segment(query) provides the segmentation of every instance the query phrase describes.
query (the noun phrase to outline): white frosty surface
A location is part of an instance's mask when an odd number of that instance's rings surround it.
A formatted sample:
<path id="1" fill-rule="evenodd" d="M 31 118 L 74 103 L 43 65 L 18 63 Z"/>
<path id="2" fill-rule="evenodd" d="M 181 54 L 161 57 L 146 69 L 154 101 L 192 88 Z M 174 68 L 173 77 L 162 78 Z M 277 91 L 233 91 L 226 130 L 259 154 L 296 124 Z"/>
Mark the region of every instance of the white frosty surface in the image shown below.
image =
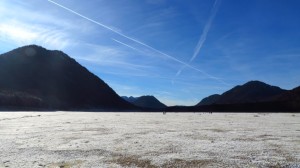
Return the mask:
<path id="1" fill-rule="evenodd" d="M 300 167 L 300 114 L 283 113 L 277 114 L 253 114 L 215 113 L 211 114 L 197 113 L 168 113 L 164 115 L 160 113 L 100 113 L 78 112 L 0 112 L 0 168 L 5 167 L 54 167 L 127 167 L 225 167 Z"/>

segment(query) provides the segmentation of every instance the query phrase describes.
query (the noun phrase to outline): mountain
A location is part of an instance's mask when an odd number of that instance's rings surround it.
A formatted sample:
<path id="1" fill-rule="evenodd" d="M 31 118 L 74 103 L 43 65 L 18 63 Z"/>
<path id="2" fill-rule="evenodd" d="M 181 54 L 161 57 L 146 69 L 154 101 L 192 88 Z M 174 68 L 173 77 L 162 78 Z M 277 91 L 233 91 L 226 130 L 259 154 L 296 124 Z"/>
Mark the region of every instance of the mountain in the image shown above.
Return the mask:
<path id="1" fill-rule="evenodd" d="M 212 95 L 201 100 L 196 106 L 192 107 L 172 107 L 167 109 L 167 111 L 180 111 L 184 110 L 189 111 L 207 111 L 230 112 L 293 112 L 300 111 L 300 87 L 290 90 L 285 90 L 278 87 L 269 85 L 265 83 L 258 81 L 250 81 L 243 85 L 239 85 L 227 91 L 220 95 Z"/>
<path id="2" fill-rule="evenodd" d="M 127 101 L 127 102 L 132 103 L 137 100 L 137 97 L 130 96 L 130 97 L 125 96 L 121 96 L 121 98 L 122 98 Z"/>
<path id="3" fill-rule="evenodd" d="M 298 87 L 297 87 L 293 89 L 283 93 L 283 94 L 280 95 L 275 97 L 273 100 L 274 101 L 278 102 L 282 102 L 286 104 L 287 107 L 291 107 L 290 108 L 295 110 L 300 109 L 300 86 Z"/>
<path id="4" fill-rule="evenodd" d="M 5 108 L 10 107 L 14 107 L 16 110 L 16 107 L 23 107 L 23 110 L 25 106 L 28 110 L 31 108 L 40 108 L 44 105 L 41 99 L 38 97 L 22 92 L 17 92 L 9 91 L 11 92 L 5 91 L 0 91 L 0 111 L 1 109 L 5 110 Z"/>
<path id="5" fill-rule="evenodd" d="M 297 87 L 282 94 L 276 97 L 274 100 L 281 101 L 296 101 L 300 102 L 300 86 L 298 87 Z"/>
<path id="6" fill-rule="evenodd" d="M 27 108 L 27 107 L 52 109 L 57 110 L 126 110 L 135 109 L 135 107 L 121 98 L 103 81 L 98 77 L 93 74 L 74 60 L 64 53 L 60 51 L 51 51 L 36 45 L 29 45 L 11 51 L 4 54 L 0 55 L 0 99 L 1 107 L 14 107 Z"/>
<path id="7" fill-rule="evenodd" d="M 209 96 L 201 100 L 196 106 L 209 105 L 211 105 L 217 102 L 221 96 L 222 95 L 216 94 Z"/>
<path id="8" fill-rule="evenodd" d="M 130 97 L 123 96 L 122 98 L 131 103 L 135 105 L 136 106 L 145 108 L 162 109 L 167 107 L 166 105 L 162 103 L 157 99 L 153 96 L 148 96 L 134 97 L 130 96 Z"/>
<path id="9" fill-rule="evenodd" d="M 135 105 L 140 107 L 153 108 L 163 108 L 167 107 L 166 105 L 162 103 L 153 96 L 140 96 L 142 97 L 138 97 L 133 103 Z"/>
<path id="10" fill-rule="evenodd" d="M 213 95 L 203 99 L 199 104 L 203 101 L 205 102 L 209 101 L 209 104 L 205 104 L 203 105 L 218 104 L 232 104 L 251 103 L 269 101 L 273 99 L 273 98 L 286 92 L 287 91 L 278 87 L 269 85 L 265 83 L 258 81 L 251 81 L 249 82 L 248 82 L 243 85 L 239 85 L 225 92 L 219 96 Z"/>
<path id="11" fill-rule="evenodd" d="M 258 81 L 251 81 L 249 82 L 248 82 L 243 85 L 239 85 L 227 91 L 220 95 L 216 94 L 207 97 L 201 100 L 196 106 L 208 105 L 217 104 L 228 104 L 247 103 L 251 103 L 271 100 L 275 97 L 280 95 L 287 91 L 278 87 L 269 85 L 265 83 Z"/>

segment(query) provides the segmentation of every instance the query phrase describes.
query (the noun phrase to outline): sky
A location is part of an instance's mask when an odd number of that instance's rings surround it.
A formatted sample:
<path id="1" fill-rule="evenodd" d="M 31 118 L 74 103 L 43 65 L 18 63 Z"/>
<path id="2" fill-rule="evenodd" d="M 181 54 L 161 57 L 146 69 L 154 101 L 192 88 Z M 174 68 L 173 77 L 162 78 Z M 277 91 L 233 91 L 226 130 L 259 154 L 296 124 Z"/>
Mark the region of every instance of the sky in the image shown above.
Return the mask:
<path id="1" fill-rule="evenodd" d="M 243 84 L 251 80 L 259 80 L 286 89 L 291 89 L 300 85 L 300 0 L 191 0 L 186 1 L 178 0 L 93 0 L 89 1 L 75 0 L 0 0 L 0 53 L 4 53 L 18 47 L 31 44 L 37 44 L 51 50 L 61 50 L 67 54 L 103 80 L 121 96 L 132 96 L 153 95 L 167 105 L 195 105 L 203 98 L 212 94 L 221 94 L 235 86 Z"/>

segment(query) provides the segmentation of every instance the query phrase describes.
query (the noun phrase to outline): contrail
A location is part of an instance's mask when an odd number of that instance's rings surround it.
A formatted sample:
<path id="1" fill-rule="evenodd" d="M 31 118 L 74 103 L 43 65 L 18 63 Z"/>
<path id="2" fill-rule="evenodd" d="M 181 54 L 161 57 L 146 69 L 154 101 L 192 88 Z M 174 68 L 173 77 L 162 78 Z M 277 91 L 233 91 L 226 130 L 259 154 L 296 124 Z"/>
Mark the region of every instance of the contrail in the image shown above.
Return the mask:
<path id="1" fill-rule="evenodd" d="M 213 76 L 203 71 L 188 64 L 175 58 L 168 55 L 157 50 L 158 51 L 155 51 L 163 55 L 164 55 L 169 58 L 174 60 L 175 61 L 180 63 L 187 67 L 188 67 L 199 72 L 203 74 L 207 77 L 218 81 L 224 84 L 226 82 L 221 81 L 221 79 Z M 116 41 L 116 42 L 125 46 L 134 50 L 136 50 L 140 52 L 144 52 L 140 50 L 133 47 L 129 45 L 119 41 L 112 38 L 112 40 Z M 153 48 L 153 50 L 156 50 L 156 49 Z"/>
<path id="2" fill-rule="evenodd" d="M 181 73 L 185 66 L 184 66 L 180 68 L 176 74 L 177 77 L 180 73 Z"/>
<path id="3" fill-rule="evenodd" d="M 193 55 L 190 60 L 191 63 L 195 58 L 196 58 L 200 51 L 205 41 L 206 41 L 207 35 L 211 27 L 211 25 L 216 15 L 221 2 L 221 0 L 216 0 L 211 11 L 210 16 L 205 26 L 198 42 L 195 48 Z M 182 71 L 185 67 L 184 65 L 182 68 L 177 71 L 176 76 L 180 75 Z"/>
<path id="4" fill-rule="evenodd" d="M 110 27 L 106 25 L 94 20 L 87 17 L 75 11 L 60 4 L 51 0 L 47 0 L 50 2 L 70 12 L 85 19 L 94 23 L 98 25 L 115 33 L 121 36 L 137 43 L 141 45 L 151 49 L 155 51 L 161 53 L 159 54 L 167 55 L 165 54 L 160 51 L 159 51 L 156 49 L 142 42 L 137 40 L 122 33 L 118 31 L 117 31 Z M 170 57 L 172 56 L 167 56 Z"/>
<path id="5" fill-rule="evenodd" d="M 221 0 L 216 0 L 214 4 L 209 18 L 208 21 L 205 26 L 201 36 L 198 42 L 196 47 L 195 48 L 194 53 L 191 59 L 189 60 L 192 61 L 193 61 L 199 53 L 206 39 L 208 33 L 211 27 L 211 25 L 217 13 L 218 9 L 220 5 Z"/>
<path id="6" fill-rule="evenodd" d="M 112 40 L 120 44 L 132 49 L 137 51 L 140 52 L 144 53 L 144 52 L 134 47 L 120 41 L 113 38 L 111 38 Z"/>
<path id="7" fill-rule="evenodd" d="M 75 11 L 60 4 L 51 0 L 49 0 L 47 1 L 58 6 L 70 12 L 87 20 L 100 26 L 117 34 L 121 36 L 137 43 L 154 51 L 172 60 L 182 64 L 185 66 L 195 70 L 201 73 L 207 77 L 218 81 L 224 84 L 226 84 L 225 82 L 220 79 L 209 74 L 199 69 L 184 62 L 178 59 L 160 51 L 140 41 L 126 35 L 118 31 L 117 31 L 110 27 L 106 25 L 94 20 L 87 17 Z M 127 45 L 126 45 L 127 47 L 129 46 Z M 130 48 L 132 48 L 131 46 Z"/>

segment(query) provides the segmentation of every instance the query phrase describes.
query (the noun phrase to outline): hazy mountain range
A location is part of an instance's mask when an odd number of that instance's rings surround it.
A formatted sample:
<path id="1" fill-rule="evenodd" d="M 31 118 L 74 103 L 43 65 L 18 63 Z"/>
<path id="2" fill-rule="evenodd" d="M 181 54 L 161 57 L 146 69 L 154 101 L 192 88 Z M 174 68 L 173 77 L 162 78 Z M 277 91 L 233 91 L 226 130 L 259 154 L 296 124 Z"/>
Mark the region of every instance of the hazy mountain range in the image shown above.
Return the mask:
<path id="1" fill-rule="evenodd" d="M 123 99 L 139 107 L 149 108 L 162 109 L 168 107 L 165 104 L 161 103 L 158 99 L 153 96 L 145 96 L 135 97 L 129 96 L 131 97 L 123 96 L 122 97 Z"/>
<path id="2" fill-rule="evenodd" d="M 290 90 L 286 90 L 258 81 L 251 81 L 233 88 L 220 95 L 216 94 L 207 97 L 202 100 L 195 106 L 176 106 L 168 107 L 162 103 L 153 96 L 129 97 L 123 96 L 122 98 L 103 81 L 67 55 L 60 51 L 51 51 L 36 45 L 30 45 L 15 49 L 0 56 L 0 110 L 66 110 L 121 111 L 183 111 L 261 111 L 300 111 L 300 87 Z"/>

